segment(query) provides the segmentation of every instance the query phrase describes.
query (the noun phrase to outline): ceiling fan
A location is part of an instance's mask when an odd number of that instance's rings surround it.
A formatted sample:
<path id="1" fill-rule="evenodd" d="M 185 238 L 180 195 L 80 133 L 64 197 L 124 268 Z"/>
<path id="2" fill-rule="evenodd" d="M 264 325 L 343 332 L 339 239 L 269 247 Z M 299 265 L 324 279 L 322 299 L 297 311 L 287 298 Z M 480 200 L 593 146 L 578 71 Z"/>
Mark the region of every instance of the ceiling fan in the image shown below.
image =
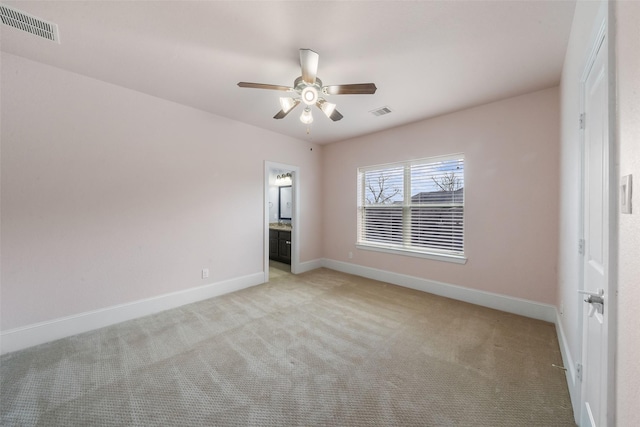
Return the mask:
<path id="1" fill-rule="evenodd" d="M 377 89 L 374 83 L 366 83 L 323 86 L 322 82 L 317 76 L 319 56 L 315 51 L 308 49 L 300 49 L 301 76 L 295 79 L 293 87 L 245 82 L 239 82 L 238 87 L 277 90 L 294 93 L 294 97 L 281 97 L 280 102 L 282 109 L 275 115 L 273 119 L 282 119 L 301 102 L 306 105 L 300 117 L 301 122 L 309 124 L 314 120 L 310 109 L 314 104 L 329 118 L 334 121 L 342 119 L 343 115 L 336 110 L 336 105 L 327 101 L 323 96 L 330 95 L 357 94 L 374 94 Z"/>

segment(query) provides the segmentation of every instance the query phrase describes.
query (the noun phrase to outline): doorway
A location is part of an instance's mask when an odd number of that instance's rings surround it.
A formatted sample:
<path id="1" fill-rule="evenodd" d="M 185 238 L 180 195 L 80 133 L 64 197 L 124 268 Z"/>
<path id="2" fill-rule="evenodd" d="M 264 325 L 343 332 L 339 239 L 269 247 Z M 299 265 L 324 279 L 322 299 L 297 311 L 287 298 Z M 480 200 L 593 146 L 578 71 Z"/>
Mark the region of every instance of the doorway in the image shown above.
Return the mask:
<path id="1" fill-rule="evenodd" d="M 299 260 L 299 233 L 298 229 L 299 219 L 299 168 L 296 166 L 266 161 L 265 165 L 264 214 L 264 282 L 270 281 L 270 269 L 276 270 L 271 276 L 282 276 L 278 273 L 288 274 L 297 272 Z"/>

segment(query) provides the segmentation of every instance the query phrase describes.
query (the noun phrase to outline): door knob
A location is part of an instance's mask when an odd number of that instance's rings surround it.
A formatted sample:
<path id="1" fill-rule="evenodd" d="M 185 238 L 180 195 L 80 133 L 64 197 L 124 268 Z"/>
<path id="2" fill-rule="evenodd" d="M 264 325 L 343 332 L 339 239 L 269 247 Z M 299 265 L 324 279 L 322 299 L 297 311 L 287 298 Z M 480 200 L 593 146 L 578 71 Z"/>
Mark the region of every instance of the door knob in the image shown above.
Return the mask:
<path id="1" fill-rule="evenodd" d="M 604 304 L 604 300 L 603 297 L 595 295 L 589 295 L 584 301 L 591 304 Z"/>
<path id="2" fill-rule="evenodd" d="M 604 289 L 600 288 L 596 290 L 598 291 L 596 292 L 592 292 L 584 290 L 579 290 L 577 291 L 580 295 L 581 294 L 592 296 L 601 297 L 604 295 Z"/>
<path id="3" fill-rule="evenodd" d="M 590 304 L 588 314 L 589 317 L 592 317 L 595 312 L 602 314 L 604 313 L 604 289 L 598 289 L 595 293 L 590 291 L 578 290 L 578 293 L 583 294 L 588 296 L 583 301 Z"/>

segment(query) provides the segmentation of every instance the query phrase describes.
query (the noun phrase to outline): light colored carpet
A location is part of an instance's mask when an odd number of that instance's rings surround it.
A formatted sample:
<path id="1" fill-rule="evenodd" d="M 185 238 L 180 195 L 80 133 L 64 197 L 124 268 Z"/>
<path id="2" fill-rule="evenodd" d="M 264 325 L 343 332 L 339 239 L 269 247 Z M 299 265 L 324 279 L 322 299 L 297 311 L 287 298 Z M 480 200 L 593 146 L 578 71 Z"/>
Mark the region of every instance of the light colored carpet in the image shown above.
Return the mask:
<path id="1" fill-rule="evenodd" d="M 269 280 L 281 279 L 287 276 L 291 275 L 291 266 L 287 264 L 272 260 L 269 260 Z"/>
<path id="2" fill-rule="evenodd" d="M 288 275 L 264 285 L 3 356 L 0 360 L 1 426 L 120 426 L 394 426 L 573 426 L 573 416 L 563 372 L 550 365 L 562 363 L 553 325 L 325 269 L 320 269 L 300 275 Z"/>

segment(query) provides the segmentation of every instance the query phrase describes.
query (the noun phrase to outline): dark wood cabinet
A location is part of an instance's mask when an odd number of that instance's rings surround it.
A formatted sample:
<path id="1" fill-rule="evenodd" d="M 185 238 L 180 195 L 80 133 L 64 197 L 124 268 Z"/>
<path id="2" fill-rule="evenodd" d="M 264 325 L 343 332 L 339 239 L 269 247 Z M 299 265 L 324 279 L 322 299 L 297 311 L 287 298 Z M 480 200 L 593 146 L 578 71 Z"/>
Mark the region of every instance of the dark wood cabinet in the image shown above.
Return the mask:
<path id="1" fill-rule="evenodd" d="M 269 258 L 284 263 L 291 264 L 291 231 L 286 231 L 270 229 L 269 232 Z"/>
<path id="2" fill-rule="evenodd" d="M 279 244 L 278 239 L 279 231 L 277 230 L 270 229 L 269 232 L 269 258 L 277 261 L 279 249 Z"/>
<path id="3" fill-rule="evenodd" d="M 283 262 L 290 264 L 291 262 L 291 231 L 279 231 L 279 246 L 278 255 Z"/>

